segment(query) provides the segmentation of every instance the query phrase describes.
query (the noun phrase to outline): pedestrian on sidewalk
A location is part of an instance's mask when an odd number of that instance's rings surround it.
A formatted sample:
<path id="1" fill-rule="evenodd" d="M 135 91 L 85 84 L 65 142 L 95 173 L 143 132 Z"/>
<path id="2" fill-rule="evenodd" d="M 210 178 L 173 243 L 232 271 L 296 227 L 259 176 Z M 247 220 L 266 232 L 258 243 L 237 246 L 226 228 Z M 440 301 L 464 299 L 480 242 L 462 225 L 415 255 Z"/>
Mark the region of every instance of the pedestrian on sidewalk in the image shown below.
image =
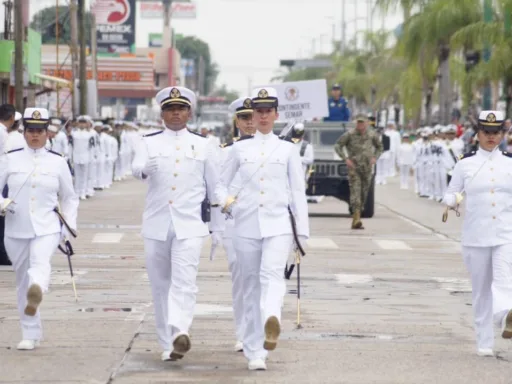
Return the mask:
<path id="1" fill-rule="evenodd" d="M 155 98 L 160 105 L 164 129 L 147 135 L 140 140 L 132 166 L 133 175 L 147 184 L 148 188 L 142 226 L 147 271 L 152 291 L 158 340 L 163 352 L 160 359 L 174 361 L 182 358 L 192 348 L 189 332 L 192 323 L 198 288 L 196 282 L 201 251 L 205 237 L 212 233 L 212 246 L 221 244 L 224 221 L 221 215 L 210 215 L 210 206 L 213 202 L 215 188 L 218 181 L 219 167 L 216 147 L 202 135 L 188 131 L 186 124 L 192 115 L 196 100 L 195 92 L 183 87 L 168 87 L 158 93 Z"/>
<path id="2" fill-rule="evenodd" d="M 477 354 L 481 356 L 493 356 L 494 339 L 493 320 L 496 326 L 501 327 L 501 336 L 506 339 L 512 339 L 512 206 L 510 202 L 512 198 L 512 154 L 500 151 L 498 147 L 504 136 L 504 117 L 501 111 L 482 111 L 479 116 L 477 134 L 480 145 L 478 150 L 462 155 L 453 172 L 449 187 L 444 197 L 444 202 L 447 206 L 455 209 L 463 199 L 462 193 L 466 194 L 465 214 L 461 240 L 464 262 L 469 272 L 472 286 L 472 304 L 476 334 Z"/>
<path id="3" fill-rule="evenodd" d="M 221 181 L 217 190 L 218 200 L 226 213 L 233 216 L 235 221 L 235 250 L 241 264 L 243 280 L 245 332 L 243 342 L 243 353 L 249 361 L 248 370 L 266 370 L 266 358 L 269 350 L 275 350 L 281 327 L 281 311 L 286 289 L 283 271 L 294 237 L 294 232 L 291 222 L 291 215 L 295 216 L 297 236 L 295 242 L 305 242 L 309 234 L 309 222 L 303 169 L 299 153 L 292 142 L 280 138 L 273 133 L 274 123 L 279 118 L 277 91 L 273 88 L 256 88 L 252 93 L 253 120 L 257 130 L 255 135 L 234 143 L 228 157 L 222 166 Z"/>
<path id="4" fill-rule="evenodd" d="M 49 116 L 47 110 L 42 108 L 26 108 L 23 115 L 24 134 L 26 145 L 8 152 L 0 161 L 0 185 L 8 185 L 8 197 L 0 199 L 2 212 L 5 216 L 5 247 L 10 258 L 16 275 L 17 303 L 20 316 L 22 332 L 22 340 L 16 347 L 20 350 L 31 350 L 38 346 L 42 338 L 42 327 L 39 308 L 50 282 L 51 266 L 50 260 L 62 239 L 71 237 L 66 226 L 62 224 L 55 210 L 57 207 L 71 229 L 75 232 L 79 201 L 74 189 L 70 170 L 63 156 L 45 148 L 48 135 Z"/>

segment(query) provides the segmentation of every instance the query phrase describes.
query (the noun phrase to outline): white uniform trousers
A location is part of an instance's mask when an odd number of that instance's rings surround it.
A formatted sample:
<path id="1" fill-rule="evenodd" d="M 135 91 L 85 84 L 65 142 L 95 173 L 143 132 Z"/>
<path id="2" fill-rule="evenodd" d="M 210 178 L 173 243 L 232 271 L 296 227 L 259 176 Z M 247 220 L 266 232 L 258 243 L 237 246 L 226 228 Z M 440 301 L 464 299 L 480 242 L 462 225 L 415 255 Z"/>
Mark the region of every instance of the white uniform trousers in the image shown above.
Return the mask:
<path id="1" fill-rule="evenodd" d="M 244 324 L 243 289 L 243 284 L 242 273 L 239 261 L 238 261 L 234 246 L 234 238 L 228 237 L 223 237 L 223 245 L 227 255 L 228 267 L 231 274 L 232 286 L 232 295 L 233 309 L 236 332 L 236 337 L 238 341 L 242 341 L 244 336 L 245 328 Z"/>
<path id="2" fill-rule="evenodd" d="M 375 181 L 377 185 L 382 184 L 386 184 L 387 170 L 387 164 L 388 160 L 385 156 L 383 159 L 381 155 L 377 160 L 376 165 L 376 177 Z"/>
<path id="3" fill-rule="evenodd" d="M 471 247 L 463 246 L 462 251 L 465 263 L 470 275 L 472 287 L 472 304 L 477 343 L 477 348 L 493 348 L 494 343 L 493 320 L 495 325 L 501 327 L 501 322 L 503 318 L 512 307 L 512 243 L 491 247 Z"/>
<path id="4" fill-rule="evenodd" d="M 433 186 L 433 196 L 437 199 L 441 199 L 443 196 L 443 185 L 442 180 L 443 176 L 446 180 L 446 174 L 445 169 L 441 163 L 437 161 L 434 161 L 433 166 L 433 179 L 434 177 Z"/>
<path id="5" fill-rule="evenodd" d="M 144 244 L 146 260 L 146 265 L 151 286 L 154 306 L 157 335 L 159 343 L 164 351 L 172 350 L 173 336 L 180 332 L 188 332 L 192 323 L 198 288 L 196 284 L 199 263 L 204 237 L 197 237 L 180 240 L 177 240 L 172 222 L 166 240 L 162 241 L 144 238 Z"/>
<path id="6" fill-rule="evenodd" d="M 420 172 L 421 166 L 418 164 L 417 163 L 414 167 L 414 189 L 416 194 L 420 193 L 420 183 L 421 183 L 420 179 L 420 175 L 421 171 Z"/>
<path id="7" fill-rule="evenodd" d="M 86 191 L 87 195 L 92 196 L 94 195 L 94 189 L 96 186 L 97 167 L 98 165 L 95 161 L 91 161 L 89 164 L 88 170 L 87 185 L 87 189 Z"/>
<path id="8" fill-rule="evenodd" d="M 409 183 L 411 166 L 412 165 L 404 164 L 400 166 L 400 185 L 402 189 L 408 189 L 409 187 Z"/>
<path id="9" fill-rule="evenodd" d="M 85 196 L 87 192 L 88 175 L 88 171 L 89 165 L 87 164 L 74 164 L 75 180 L 75 190 L 76 194 L 80 197 Z"/>
<path id="10" fill-rule="evenodd" d="M 396 175 L 396 167 L 397 153 L 395 152 L 390 151 L 389 153 L 389 157 L 387 161 L 387 169 L 386 176 L 391 177 L 395 177 Z"/>
<path id="11" fill-rule="evenodd" d="M 104 179 L 103 183 L 106 188 L 110 187 L 112 183 L 113 175 L 113 162 L 112 160 L 108 160 L 104 162 L 104 171 L 103 176 L 104 174 Z"/>
<path id="12" fill-rule="evenodd" d="M 245 331 L 243 340 L 244 348 L 244 354 L 248 360 L 265 359 L 268 352 L 263 348 L 264 340 L 264 324 L 270 316 L 276 316 L 281 322 L 281 310 L 286 290 L 286 285 L 283 274 L 283 269 L 287 260 L 293 239 L 292 235 L 281 235 L 260 239 L 254 239 L 239 237 L 234 238 L 235 249 L 242 271 L 242 280 L 244 296 L 243 301 L 244 309 Z"/>
<path id="13" fill-rule="evenodd" d="M 101 161 L 96 164 L 96 174 L 95 183 L 94 187 L 99 188 L 103 188 L 105 187 L 104 182 L 104 177 L 105 161 Z"/>
<path id="14" fill-rule="evenodd" d="M 42 327 L 39 309 L 34 316 L 26 316 L 24 312 L 27 302 L 26 298 L 28 289 L 32 284 L 38 284 L 41 288 L 43 292 L 47 292 L 50 281 L 51 269 L 50 261 L 52 256 L 56 250 L 60 240 L 60 233 L 26 239 L 12 238 L 6 236 L 4 240 L 6 251 L 12 263 L 16 275 L 17 303 L 20 319 L 23 340 L 42 340 Z"/>
<path id="15" fill-rule="evenodd" d="M 114 180 L 119 181 L 122 179 L 123 175 L 123 156 L 124 155 L 120 154 L 119 155 L 115 162 L 114 171 Z"/>

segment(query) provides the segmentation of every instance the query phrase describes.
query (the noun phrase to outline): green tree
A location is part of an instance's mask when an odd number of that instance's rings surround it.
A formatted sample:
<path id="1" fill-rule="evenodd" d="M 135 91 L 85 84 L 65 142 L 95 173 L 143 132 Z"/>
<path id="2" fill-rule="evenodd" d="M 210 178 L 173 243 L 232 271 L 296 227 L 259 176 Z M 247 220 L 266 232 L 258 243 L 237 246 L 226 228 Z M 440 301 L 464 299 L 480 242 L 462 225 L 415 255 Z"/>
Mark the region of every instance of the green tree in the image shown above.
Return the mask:
<path id="1" fill-rule="evenodd" d="M 215 89 L 211 94 L 213 96 L 221 97 L 225 97 L 227 102 L 230 103 L 235 100 L 239 97 L 239 95 L 236 91 L 230 90 L 229 91 L 224 83 L 220 88 Z"/>
<path id="2" fill-rule="evenodd" d="M 59 24 L 59 43 L 68 44 L 71 39 L 71 30 L 69 18 L 69 6 L 58 6 L 58 20 L 57 17 L 57 7 L 53 6 L 42 9 L 34 15 L 33 19 L 30 24 L 30 27 L 38 32 L 42 34 L 42 44 L 56 44 L 56 25 Z M 90 44 L 90 37 L 91 33 L 90 28 L 90 13 L 86 12 L 86 44 Z"/>
<path id="3" fill-rule="evenodd" d="M 176 47 L 183 58 L 194 60 L 196 69 L 199 65 L 199 58 L 202 57 L 205 64 L 205 94 L 208 95 L 212 91 L 219 72 L 217 65 L 212 60 L 209 45 L 202 40 L 194 36 L 184 36 L 176 40 Z"/>

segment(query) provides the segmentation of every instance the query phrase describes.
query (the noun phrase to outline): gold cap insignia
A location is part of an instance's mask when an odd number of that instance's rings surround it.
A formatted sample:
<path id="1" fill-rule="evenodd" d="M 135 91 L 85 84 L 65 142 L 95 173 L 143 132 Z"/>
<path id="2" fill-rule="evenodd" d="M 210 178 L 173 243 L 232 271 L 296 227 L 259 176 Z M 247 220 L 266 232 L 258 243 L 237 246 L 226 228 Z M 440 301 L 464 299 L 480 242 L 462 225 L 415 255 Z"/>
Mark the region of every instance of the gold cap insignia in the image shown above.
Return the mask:
<path id="1" fill-rule="evenodd" d="M 265 89 L 261 89 L 258 94 L 259 99 L 260 98 L 264 98 L 268 97 L 268 93 Z"/>
<path id="2" fill-rule="evenodd" d="M 33 112 L 32 117 L 32 118 L 37 120 L 41 119 L 41 114 L 40 112 L 36 110 L 36 111 Z"/>
<path id="3" fill-rule="evenodd" d="M 176 88 L 172 88 L 170 92 L 170 96 L 173 98 L 177 98 L 181 97 L 181 95 L 180 91 Z"/>
<path id="4" fill-rule="evenodd" d="M 244 100 L 243 105 L 246 108 L 251 108 L 252 106 L 252 102 L 250 98 L 248 98 Z"/>
<path id="5" fill-rule="evenodd" d="M 488 123 L 489 122 L 496 122 L 496 117 L 494 113 L 489 113 L 486 119 Z"/>

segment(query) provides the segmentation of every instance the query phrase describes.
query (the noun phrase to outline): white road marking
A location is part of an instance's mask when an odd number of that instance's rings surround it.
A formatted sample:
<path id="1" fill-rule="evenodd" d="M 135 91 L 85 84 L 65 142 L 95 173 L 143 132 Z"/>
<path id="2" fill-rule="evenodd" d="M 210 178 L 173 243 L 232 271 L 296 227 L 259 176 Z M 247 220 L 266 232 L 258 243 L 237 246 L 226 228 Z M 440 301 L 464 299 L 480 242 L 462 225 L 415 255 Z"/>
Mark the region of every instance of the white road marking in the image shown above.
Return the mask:
<path id="1" fill-rule="evenodd" d="M 373 240 L 380 248 L 388 250 L 412 250 L 412 248 L 405 243 L 405 242 L 397 240 Z"/>
<path id="2" fill-rule="evenodd" d="M 71 284 L 71 279 L 70 272 L 67 270 L 61 270 L 63 271 L 53 272 L 51 274 L 51 281 L 50 285 L 62 285 Z M 88 272 L 86 271 L 80 271 L 74 270 L 75 281 L 76 283 L 79 278 L 79 276 L 84 275 Z"/>
<path id="3" fill-rule="evenodd" d="M 337 280 L 338 283 L 343 284 L 361 284 L 368 283 L 372 281 L 373 281 L 373 277 L 371 275 L 357 274 L 336 274 L 335 276 Z"/>
<path id="4" fill-rule="evenodd" d="M 400 215 L 397 216 L 404 221 L 420 230 L 425 233 L 432 233 L 432 231 L 424 226 L 405 217 Z"/>
<path id="5" fill-rule="evenodd" d="M 455 291 L 460 292 L 472 292 L 471 282 L 467 279 L 454 278 L 434 277 L 433 280 L 439 283 L 441 289 L 453 292 Z"/>
<path id="6" fill-rule="evenodd" d="M 96 233 L 92 241 L 92 243 L 119 243 L 123 237 L 125 233 Z"/>
<path id="7" fill-rule="evenodd" d="M 233 311 L 232 307 L 226 306 L 215 305 L 207 304 L 196 304 L 195 306 L 194 315 L 197 316 L 203 316 L 219 314 L 231 314 Z"/>
<path id="8" fill-rule="evenodd" d="M 312 237 L 307 240 L 307 243 L 308 247 L 312 248 L 323 249 L 339 249 L 338 245 L 332 240 L 330 238 L 320 237 Z"/>

